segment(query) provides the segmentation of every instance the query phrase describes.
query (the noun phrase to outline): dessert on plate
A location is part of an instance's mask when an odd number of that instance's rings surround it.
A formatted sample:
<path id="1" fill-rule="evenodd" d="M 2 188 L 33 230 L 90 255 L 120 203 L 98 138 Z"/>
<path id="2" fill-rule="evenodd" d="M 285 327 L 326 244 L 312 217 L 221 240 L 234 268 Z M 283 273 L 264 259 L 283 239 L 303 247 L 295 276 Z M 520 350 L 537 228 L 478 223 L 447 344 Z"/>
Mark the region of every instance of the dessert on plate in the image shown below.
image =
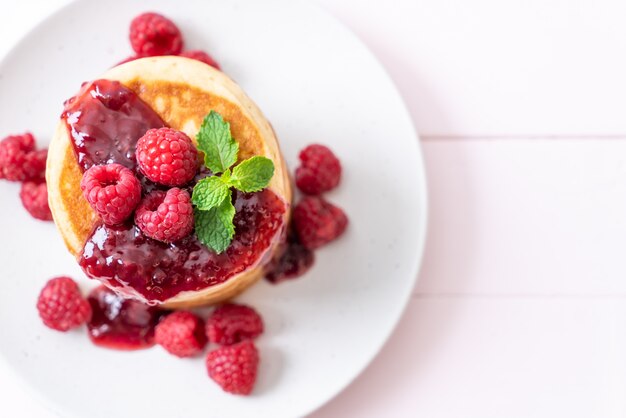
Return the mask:
<path id="1" fill-rule="evenodd" d="M 85 297 L 76 281 L 66 276 L 51 278 L 43 287 L 35 304 L 44 326 L 62 333 L 85 325 L 90 339 L 97 346 L 120 350 L 144 350 L 156 344 L 175 357 L 199 357 L 208 345 L 212 346 L 205 359 L 206 372 L 225 392 L 247 396 L 254 388 L 260 356 L 254 341 L 264 333 L 264 320 L 253 307 L 230 302 L 215 307 L 208 317 L 187 308 L 225 301 L 237 295 L 263 276 L 273 284 L 293 279 L 306 273 L 314 262 L 314 251 L 340 238 L 349 223 L 345 212 L 322 196 L 339 185 L 342 171 L 340 159 L 326 146 L 312 143 L 299 152 L 300 165 L 294 172 L 295 185 L 304 195 L 293 208 L 290 178 L 273 129 L 257 107 L 209 54 L 201 50 L 185 50 L 181 31 L 171 20 L 155 12 L 146 12 L 131 21 L 129 37 L 134 53 L 95 80 L 84 83 L 76 94 L 66 101 L 49 149 L 37 149 L 32 133 L 9 135 L 0 141 L 0 179 L 22 183 L 19 199 L 33 218 L 43 221 L 54 220 L 67 248 L 88 277 L 102 282 Z"/>
<path id="2" fill-rule="evenodd" d="M 274 284 L 302 276 L 314 264 L 314 251 L 338 239 L 345 231 L 349 221 L 343 210 L 325 199 L 324 194 L 339 186 L 342 170 L 338 157 L 326 146 L 312 143 L 299 152 L 300 165 L 294 172 L 295 184 L 303 195 L 293 208 L 290 178 L 272 126 L 239 86 L 224 73 L 212 56 L 201 50 L 187 50 L 179 27 L 163 15 L 149 11 L 132 19 L 128 36 L 134 53 L 96 79 L 83 84 L 75 95 L 67 100 L 48 150 L 37 148 L 32 133 L 10 135 L 0 140 L 0 179 L 21 183 L 20 200 L 30 216 L 41 221 L 54 221 L 67 247 L 87 276 L 103 283 L 84 296 L 77 281 L 66 275 L 49 279 L 40 291 L 36 306 L 44 326 L 62 333 L 85 325 L 91 342 L 101 347 L 122 350 L 139 350 L 158 345 L 170 354 L 182 358 L 199 356 L 210 346 L 204 362 L 209 377 L 228 393 L 247 396 L 254 389 L 260 357 L 255 341 L 266 329 L 261 315 L 253 307 L 232 302 L 222 303 L 209 313 L 188 310 L 193 307 L 214 304 L 233 298 L 263 276 Z"/>
<path id="3" fill-rule="evenodd" d="M 235 296 L 260 278 L 285 239 L 292 197 L 290 181 L 274 131 L 261 112 L 236 83 L 223 73 L 204 63 L 183 57 L 161 56 L 133 60 L 108 70 L 100 79 L 84 84 L 78 94 L 66 102 L 64 111 L 49 148 L 46 176 L 50 207 L 56 224 L 69 250 L 89 277 L 99 280 L 117 292 L 150 304 L 179 308 L 215 303 Z M 183 238 L 168 241 L 150 238 L 137 215 L 111 221 L 97 211 L 97 203 L 88 201 L 88 192 L 81 188 L 81 182 L 94 167 L 116 166 L 120 177 L 129 170 L 139 181 L 143 200 L 155 193 L 162 197 L 176 186 L 177 193 L 195 197 L 194 186 L 213 173 L 202 165 L 202 153 L 189 181 L 170 181 L 165 159 L 150 168 L 140 167 L 136 152 L 137 142 L 147 131 L 165 128 L 183 132 L 198 145 L 196 137 L 209 114 L 230 124 L 230 132 L 238 147 L 237 163 L 259 156 L 270 160 L 274 168 L 267 187 L 251 193 L 232 188 L 232 202 L 236 210 L 233 221 L 236 231 L 228 247 L 217 252 L 200 242 L 196 233 L 187 233 Z M 94 177 L 102 188 L 121 180 L 117 177 L 106 179 Z M 148 149 L 145 154 L 150 160 L 153 150 Z M 150 210 L 156 211 L 157 201 Z"/>

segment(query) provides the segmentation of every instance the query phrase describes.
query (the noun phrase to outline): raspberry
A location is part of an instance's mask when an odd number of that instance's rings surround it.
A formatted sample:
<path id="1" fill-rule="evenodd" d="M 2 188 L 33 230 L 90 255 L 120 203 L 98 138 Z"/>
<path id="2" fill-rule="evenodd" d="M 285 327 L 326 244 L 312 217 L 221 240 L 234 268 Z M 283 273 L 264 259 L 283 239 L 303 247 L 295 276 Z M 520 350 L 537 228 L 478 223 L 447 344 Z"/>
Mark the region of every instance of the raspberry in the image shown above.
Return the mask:
<path id="1" fill-rule="evenodd" d="M 180 53 L 180 56 L 196 60 L 202 62 L 219 70 L 221 69 L 219 65 L 210 55 L 203 51 L 199 50 L 191 50 Z"/>
<path id="2" fill-rule="evenodd" d="M 45 173 L 48 150 L 44 148 L 43 150 L 33 151 L 26 154 L 24 162 L 22 168 L 25 174 L 26 179 L 37 179 L 41 180 L 45 178 Z"/>
<path id="3" fill-rule="evenodd" d="M 135 214 L 135 223 L 145 235 L 159 241 L 166 242 L 173 242 L 182 239 L 191 233 L 194 225 L 193 210 L 190 197 L 187 191 L 176 188 L 172 188 L 166 192 L 157 190 L 152 192 L 142 200 Z"/>
<path id="4" fill-rule="evenodd" d="M 176 55 L 182 51 L 183 45 L 182 35 L 179 29 L 172 21 L 161 15 L 156 13 L 143 13 L 132 20 L 130 27 L 130 34 L 129 36 L 132 47 L 137 54 L 141 56 Z"/>
<path id="5" fill-rule="evenodd" d="M 83 298 L 77 285 L 70 277 L 58 277 L 49 280 L 40 293 L 37 304 L 37 308 L 40 316 L 47 327 L 60 331 L 65 331 L 78 326 L 88 321 L 92 313 L 90 305 L 85 298 Z"/>
<path id="6" fill-rule="evenodd" d="M 325 146 L 317 144 L 313 144 L 308 146 L 300 152 L 301 166 L 296 169 L 296 185 L 303 193 L 311 195 L 317 195 L 330 190 L 337 186 L 340 180 L 342 171 L 340 162 L 330 149 Z"/>
<path id="7" fill-rule="evenodd" d="M 256 338 L 263 332 L 264 328 L 263 322 L 259 314 L 252 308 L 248 306 L 235 304 L 225 304 L 215 309 L 212 314 L 208 319 L 206 325 L 206 333 L 209 341 L 224 345 L 231 345 L 242 341 Z"/>
<path id="8" fill-rule="evenodd" d="M 139 167 L 143 174 L 151 181 L 168 186 L 180 186 L 192 180 L 197 172 L 198 164 L 198 153 L 192 141 L 185 133 L 168 128 L 149 129 L 145 135 L 138 140 L 136 154 Z"/>
<path id="9" fill-rule="evenodd" d="M 0 178 L 5 178 L 11 181 L 22 181 L 34 179 L 43 179 L 45 172 L 45 167 L 47 154 L 47 150 L 38 151 L 34 151 L 35 143 L 34 137 L 29 133 L 21 135 L 9 136 L 3 139 L 0 143 Z"/>
<path id="10" fill-rule="evenodd" d="M 81 181 L 81 189 L 85 198 L 96 212 L 100 215 L 104 223 L 108 225 L 114 225 L 122 222 L 129 217 L 141 199 L 141 186 L 139 181 L 134 175 L 132 171 L 119 164 L 114 163 L 106 165 L 92 166 L 85 172 Z"/>
<path id="11" fill-rule="evenodd" d="M 155 330 L 155 342 L 160 345 L 173 355 L 180 357 L 191 357 L 201 352 L 204 348 L 207 342 L 202 319 L 190 312 L 186 311 L 178 311 L 169 315 L 158 324 Z"/>
<path id="12" fill-rule="evenodd" d="M 234 394 L 244 395 L 248 395 L 252 392 L 256 379 L 259 360 L 259 355 L 257 349 L 252 341 L 248 340 L 234 345 L 221 347 L 208 353 L 206 360 L 207 371 L 211 379 L 220 385 L 224 391 Z"/>
<path id="13" fill-rule="evenodd" d="M 1 148 L 6 145 L 17 146 L 20 151 L 27 153 L 35 150 L 35 137 L 30 133 L 28 132 L 21 135 L 10 135 L 6 137 L 0 142 Z"/>
<path id="14" fill-rule="evenodd" d="M 342 210 L 321 198 L 308 196 L 302 199 L 296 206 L 293 211 L 293 223 L 301 243 L 307 248 L 312 250 L 320 247 L 338 238 L 345 230 L 348 223 L 348 219 Z"/>
<path id="15" fill-rule="evenodd" d="M 52 220 L 52 215 L 48 203 L 48 195 L 46 183 L 44 182 L 27 181 L 23 183 L 20 192 L 20 198 L 24 207 L 34 218 L 46 221 Z"/>

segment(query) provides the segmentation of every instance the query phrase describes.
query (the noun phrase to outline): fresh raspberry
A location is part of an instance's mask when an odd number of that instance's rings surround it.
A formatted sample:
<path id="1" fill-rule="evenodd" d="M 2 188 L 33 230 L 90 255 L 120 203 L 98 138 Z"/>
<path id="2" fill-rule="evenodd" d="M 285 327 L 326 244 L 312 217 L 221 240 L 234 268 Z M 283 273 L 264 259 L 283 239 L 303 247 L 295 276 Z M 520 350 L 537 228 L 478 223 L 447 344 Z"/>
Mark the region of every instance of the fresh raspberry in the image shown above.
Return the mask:
<path id="1" fill-rule="evenodd" d="M 114 163 L 106 165 L 92 166 L 85 172 L 81 181 L 81 189 L 85 198 L 96 212 L 100 215 L 104 223 L 108 225 L 114 225 L 122 222 L 129 217 L 141 199 L 141 187 L 140 183 L 131 170 L 119 164 Z"/>
<path id="2" fill-rule="evenodd" d="M 77 284 L 70 277 L 59 277 L 49 280 L 40 293 L 37 304 L 37 308 L 40 316 L 47 327 L 60 331 L 65 331 L 78 326 L 88 321 L 92 313 L 90 305 L 86 299 L 82 297 Z"/>
<path id="3" fill-rule="evenodd" d="M 320 247 L 338 238 L 345 230 L 348 223 L 348 219 L 343 211 L 339 208 L 319 197 L 307 196 L 300 201 L 293 210 L 293 223 L 301 243 L 307 248 L 312 250 Z"/>
<path id="4" fill-rule="evenodd" d="M 0 178 L 4 178 L 11 181 L 22 181 L 34 179 L 43 179 L 45 172 L 45 167 L 47 154 L 47 150 L 34 151 L 35 143 L 34 137 L 29 133 L 21 135 L 9 136 L 0 141 Z"/>
<path id="5" fill-rule="evenodd" d="M 22 152 L 27 153 L 35 150 L 35 138 L 31 133 L 27 132 L 21 135 L 10 135 L 4 138 L 0 143 L 0 149 L 7 145 L 16 146 Z"/>
<path id="6" fill-rule="evenodd" d="M 228 303 L 216 308 L 207 320 L 206 327 L 206 333 L 209 341 L 224 345 L 231 345 L 242 341 L 256 338 L 263 333 L 264 327 L 262 319 L 258 313 L 252 308 L 248 306 Z"/>
<path id="7" fill-rule="evenodd" d="M 45 173 L 48 150 L 44 149 L 27 153 L 22 168 L 25 174 L 26 179 L 30 179 L 34 180 L 38 179 L 41 180 L 45 178 Z"/>
<path id="8" fill-rule="evenodd" d="M 208 353 L 206 360 L 206 365 L 210 378 L 220 385 L 224 391 L 234 394 L 244 395 L 248 395 L 252 392 L 256 379 L 259 360 L 259 355 L 257 349 L 252 341 L 247 340 L 234 345 L 221 347 Z"/>
<path id="9" fill-rule="evenodd" d="M 149 129 L 145 135 L 138 140 L 136 154 L 139 167 L 143 174 L 151 181 L 168 186 L 178 186 L 186 184 L 194 178 L 198 167 L 198 153 L 192 141 L 185 133 L 168 128 Z"/>
<path id="10" fill-rule="evenodd" d="M 207 342 L 206 336 L 204 333 L 204 325 L 202 319 L 190 312 L 186 311 L 178 311 L 169 315 L 156 326 L 155 333 L 155 342 L 160 345 L 173 355 L 180 357 L 191 357 L 201 352 L 204 348 Z"/>
<path id="11" fill-rule="evenodd" d="M 210 55 L 203 51 L 199 50 L 191 50 L 180 53 L 180 56 L 196 60 L 202 62 L 219 70 L 221 69 L 219 65 Z"/>
<path id="12" fill-rule="evenodd" d="M 129 36 L 132 47 L 138 55 L 143 56 L 176 55 L 182 51 L 183 45 L 183 40 L 181 32 L 178 28 L 172 21 L 161 15 L 156 13 L 143 13 L 132 20 L 130 27 L 130 34 Z"/>
<path id="13" fill-rule="evenodd" d="M 34 218 L 46 221 L 52 220 L 52 215 L 48 203 L 48 195 L 46 183 L 41 181 L 27 181 L 22 184 L 20 192 L 20 198 L 24 207 Z"/>
<path id="14" fill-rule="evenodd" d="M 317 195 L 330 190 L 337 186 L 340 180 L 342 171 L 340 162 L 330 149 L 325 146 L 317 144 L 313 144 L 308 146 L 301 151 L 299 157 L 301 161 L 301 166 L 296 169 L 296 185 L 303 193 L 311 195 Z"/>
<path id="15" fill-rule="evenodd" d="M 159 241 L 166 242 L 174 242 L 183 238 L 191 233 L 194 225 L 193 210 L 190 196 L 187 191 L 177 188 L 172 188 L 166 192 L 157 190 L 152 192 L 142 200 L 135 214 L 135 223 L 145 235 Z"/>

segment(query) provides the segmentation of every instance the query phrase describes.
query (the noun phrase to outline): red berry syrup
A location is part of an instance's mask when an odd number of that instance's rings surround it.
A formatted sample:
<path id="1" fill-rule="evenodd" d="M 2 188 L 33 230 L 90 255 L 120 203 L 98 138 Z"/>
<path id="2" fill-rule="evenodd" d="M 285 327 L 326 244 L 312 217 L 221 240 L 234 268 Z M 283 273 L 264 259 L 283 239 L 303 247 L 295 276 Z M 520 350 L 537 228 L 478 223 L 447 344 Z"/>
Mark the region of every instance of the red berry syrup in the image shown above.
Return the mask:
<path id="1" fill-rule="evenodd" d="M 79 263 L 87 275 L 121 289 L 132 288 L 150 303 L 162 301 L 185 291 L 195 291 L 221 283 L 257 262 L 262 254 L 281 231 L 285 206 L 282 200 L 268 189 L 255 193 L 233 192 L 233 200 L 236 210 L 234 222 L 236 232 L 233 241 L 225 252 L 217 254 L 198 241 L 195 233 L 177 242 L 168 244 L 148 238 L 132 223 L 116 226 L 98 225 L 86 243 L 79 258 Z"/>
<path id="2" fill-rule="evenodd" d="M 62 116 L 66 123 L 71 134 L 72 142 L 80 167 L 84 171 L 94 165 L 118 163 L 132 170 L 136 168 L 135 150 L 138 139 L 142 137 L 147 130 L 153 128 L 160 128 L 166 126 L 161 118 L 131 90 L 124 86 L 120 82 L 100 79 L 93 82 L 84 84 L 77 96 L 70 99 L 65 103 L 65 110 Z"/>
<path id="3" fill-rule="evenodd" d="M 272 283 L 278 283 L 287 280 L 294 279 L 303 275 L 310 269 L 314 262 L 314 252 L 304 247 L 299 241 L 295 233 L 290 233 L 287 242 L 284 244 L 282 253 L 278 256 L 269 264 L 265 278 Z"/>
<path id="4" fill-rule="evenodd" d="M 90 338 L 94 344 L 108 348 L 123 350 L 135 350 L 148 348 L 154 345 L 154 330 L 160 320 L 167 312 L 131 299 L 125 299 L 108 288 L 102 286 L 93 290 L 89 295 L 88 300 L 92 309 L 92 316 L 87 325 Z"/>

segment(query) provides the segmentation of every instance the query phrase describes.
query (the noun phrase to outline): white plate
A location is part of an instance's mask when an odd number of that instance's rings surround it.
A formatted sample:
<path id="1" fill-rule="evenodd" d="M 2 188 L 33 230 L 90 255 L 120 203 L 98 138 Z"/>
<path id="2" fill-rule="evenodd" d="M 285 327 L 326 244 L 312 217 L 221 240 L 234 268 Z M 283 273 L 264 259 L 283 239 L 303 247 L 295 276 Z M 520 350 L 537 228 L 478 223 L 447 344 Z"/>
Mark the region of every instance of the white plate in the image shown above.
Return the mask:
<path id="1" fill-rule="evenodd" d="M 62 108 L 62 102 L 78 89 L 82 81 L 92 79 L 116 62 L 131 54 L 126 31 L 132 17 L 146 10 L 158 10 L 171 18 L 181 27 L 189 47 L 207 49 L 260 106 L 276 128 L 285 155 L 292 168 L 297 165 L 297 151 L 311 142 L 327 143 L 340 156 L 346 173 L 340 188 L 326 197 L 346 209 L 352 223 L 343 239 L 319 251 L 312 271 L 301 279 L 275 286 L 262 282 L 239 299 L 260 309 L 268 328 L 258 342 L 262 360 L 255 393 L 248 398 L 227 395 L 208 379 L 202 359 L 179 360 L 157 348 L 132 353 L 112 351 L 92 346 L 83 330 L 62 334 L 44 328 L 33 306 L 42 284 L 52 276 L 65 274 L 80 278 L 84 290 L 92 286 L 65 249 L 53 225 L 32 220 L 19 204 L 18 185 L 0 181 L 1 270 L 0 275 L 0 354 L 29 386 L 34 388 L 48 406 L 66 417 L 148 416 L 154 418 L 193 417 L 294 417 L 306 415 L 336 395 L 366 367 L 390 335 L 410 296 L 420 264 L 426 224 L 426 188 L 419 144 L 404 104 L 383 68 L 352 34 L 317 7 L 301 1 L 149 0 L 139 2 L 87 0 L 69 5 L 39 25 L 0 64 L 0 136 L 32 130 L 42 146 L 48 142 Z"/>

